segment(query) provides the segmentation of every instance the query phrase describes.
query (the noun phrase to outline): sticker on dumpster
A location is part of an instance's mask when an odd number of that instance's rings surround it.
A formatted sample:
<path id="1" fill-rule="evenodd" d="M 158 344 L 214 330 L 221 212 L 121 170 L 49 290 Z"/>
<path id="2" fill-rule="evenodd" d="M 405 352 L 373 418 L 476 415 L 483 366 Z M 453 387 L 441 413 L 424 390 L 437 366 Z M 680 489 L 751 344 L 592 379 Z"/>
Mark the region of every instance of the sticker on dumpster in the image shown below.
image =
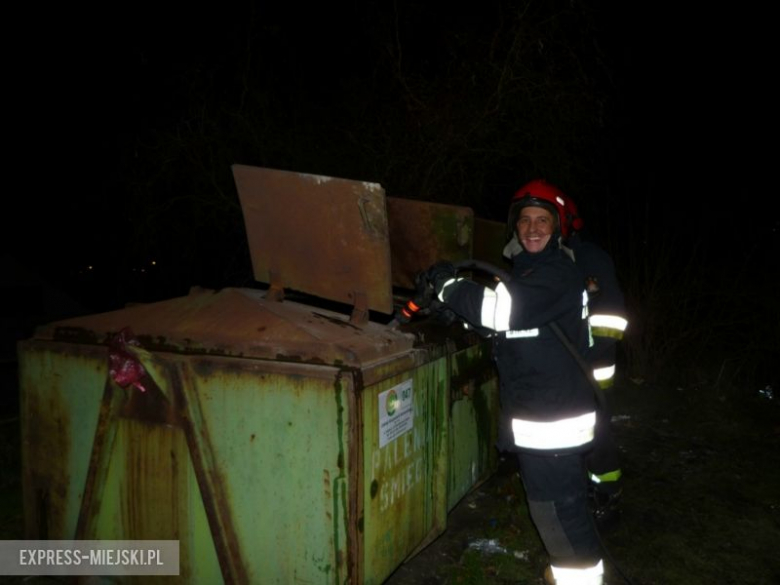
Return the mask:
<path id="1" fill-rule="evenodd" d="M 379 420 L 380 448 L 407 432 L 413 429 L 414 416 L 413 403 L 412 380 L 411 379 L 395 386 L 386 391 L 379 394 Z"/>

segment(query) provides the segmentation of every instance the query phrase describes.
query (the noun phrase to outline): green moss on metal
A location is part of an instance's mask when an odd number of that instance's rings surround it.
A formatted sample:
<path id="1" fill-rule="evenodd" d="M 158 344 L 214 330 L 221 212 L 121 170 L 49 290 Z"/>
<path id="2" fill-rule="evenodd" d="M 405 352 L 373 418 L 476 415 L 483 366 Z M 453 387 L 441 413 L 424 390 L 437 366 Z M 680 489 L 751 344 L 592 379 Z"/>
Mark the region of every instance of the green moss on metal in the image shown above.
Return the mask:
<path id="1" fill-rule="evenodd" d="M 480 467 L 483 467 L 487 462 L 483 460 L 483 456 L 491 452 L 493 439 L 492 434 L 493 412 L 492 414 L 486 392 L 480 386 L 474 394 L 472 401 L 478 433 L 477 431 L 477 437 L 479 445 L 478 452 L 480 460 Z"/>
<path id="2" fill-rule="evenodd" d="M 443 213 L 437 213 L 432 216 L 432 233 L 441 247 L 442 255 L 452 261 L 468 259 L 472 250 L 473 226 L 466 216 L 449 212 Z"/>
<path id="3" fill-rule="evenodd" d="M 486 444 L 493 441 L 491 430 L 493 422 L 491 408 L 487 394 L 483 389 L 484 385 L 490 383 L 495 383 L 496 373 L 489 346 L 485 344 L 469 352 L 460 352 L 454 355 L 453 373 L 451 381 L 451 388 L 457 389 L 468 385 L 474 388 L 471 398 L 477 426 L 477 438 L 479 442 L 479 452 L 481 458 L 484 453 L 488 453 L 493 444 Z M 470 380 L 474 384 L 469 384 Z"/>

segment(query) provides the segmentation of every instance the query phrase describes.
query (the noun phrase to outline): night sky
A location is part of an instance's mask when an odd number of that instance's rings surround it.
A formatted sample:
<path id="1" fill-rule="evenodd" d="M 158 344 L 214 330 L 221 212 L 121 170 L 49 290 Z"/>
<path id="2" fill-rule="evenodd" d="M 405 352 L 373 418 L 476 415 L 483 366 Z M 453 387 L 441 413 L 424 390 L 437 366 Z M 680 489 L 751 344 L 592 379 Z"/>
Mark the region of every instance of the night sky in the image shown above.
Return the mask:
<path id="1" fill-rule="evenodd" d="M 578 202 L 589 226 L 617 249 L 653 255 L 656 246 L 672 245 L 677 258 L 696 252 L 716 270 L 746 261 L 777 264 L 778 223 L 769 172 L 774 167 L 773 40 L 767 31 L 769 15 L 745 2 L 726 10 L 681 8 L 674 3 L 576 2 L 513 2 L 493 0 L 466 7 L 417 1 L 329 3 L 318 7 L 226 1 L 210 7 L 165 8 L 133 2 L 96 10 L 70 6 L 17 15 L 20 41 L 10 66 L 12 107 L 7 112 L 15 137 L 10 145 L 16 178 L 7 181 L 6 250 L 51 281 L 74 291 L 92 309 L 112 308 L 128 301 L 185 294 L 190 285 L 218 286 L 247 284 L 248 259 L 229 164 L 238 163 L 379 182 L 389 195 L 470 205 L 481 217 L 502 220 L 506 202 L 517 187 L 540 173 L 563 186 Z M 526 51 L 499 87 L 497 69 L 517 45 Z M 579 101 L 571 60 L 573 53 L 590 85 Z M 156 278 L 139 284 L 138 271 L 158 261 Z M 531 98 L 522 92 L 547 83 L 556 88 Z M 537 109 L 524 119 L 525 99 Z"/>

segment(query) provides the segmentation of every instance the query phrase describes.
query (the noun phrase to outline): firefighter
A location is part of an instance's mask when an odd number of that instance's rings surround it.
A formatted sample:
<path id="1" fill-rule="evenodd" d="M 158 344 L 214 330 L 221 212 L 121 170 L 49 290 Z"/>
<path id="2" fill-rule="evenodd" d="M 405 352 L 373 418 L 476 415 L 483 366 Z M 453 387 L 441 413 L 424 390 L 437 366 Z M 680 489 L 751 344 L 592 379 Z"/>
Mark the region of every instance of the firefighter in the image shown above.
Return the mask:
<path id="1" fill-rule="evenodd" d="M 572 250 L 575 262 L 582 272 L 589 298 L 589 320 L 594 343 L 585 355 L 593 371 L 594 378 L 606 394 L 613 387 L 616 367 L 616 345 L 622 338 L 628 322 L 623 293 L 617 278 L 613 260 L 604 249 L 581 236 L 584 223 L 573 200 L 563 194 L 566 220 L 569 224 L 566 246 Z M 622 491 L 622 474 L 618 450 L 612 436 L 610 408 L 606 402 L 599 402 L 593 448 L 587 456 L 586 462 L 590 484 L 589 490 L 591 508 L 600 529 L 610 529 L 619 517 L 618 505 Z"/>
<path id="2" fill-rule="evenodd" d="M 516 453 L 531 516 L 551 559 L 544 578 L 555 585 L 601 585 L 603 577 L 603 565 L 598 536 L 588 508 L 588 492 L 583 453 L 591 448 L 596 418 L 596 403 L 594 391 L 573 355 L 552 329 L 557 326 L 580 353 L 588 349 L 587 298 L 580 271 L 562 246 L 562 238 L 568 235 L 564 212 L 564 200 L 555 187 L 543 181 L 532 181 L 519 190 L 512 199 L 508 218 L 509 248 L 513 260 L 510 280 L 490 287 L 459 277 L 451 262 L 438 262 L 424 272 L 424 278 L 440 301 L 471 327 L 494 331 L 494 358 L 499 372 L 501 405 L 499 449 Z"/>

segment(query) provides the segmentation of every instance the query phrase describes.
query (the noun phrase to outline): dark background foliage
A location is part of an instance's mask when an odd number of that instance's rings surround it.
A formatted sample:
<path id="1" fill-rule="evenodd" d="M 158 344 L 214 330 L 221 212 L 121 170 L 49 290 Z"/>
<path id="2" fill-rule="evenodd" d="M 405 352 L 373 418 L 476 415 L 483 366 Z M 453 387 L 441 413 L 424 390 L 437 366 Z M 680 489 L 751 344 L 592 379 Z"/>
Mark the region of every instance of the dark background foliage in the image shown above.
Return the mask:
<path id="1" fill-rule="evenodd" d="M 17 7 L 10 21 L 18 24 L 9 115 L 20 176 L 4 234 L 15 257 L 73 295 L 86 312 L 185 294 L 190 287 L 254 286 L 242 218 L 229 165 L 239 163 L 376 182 L 390 195 L 471 206 L 479 217 L 503 221 L 510 194 L 530 178 L 546 176 L 576 199 L 591 234 L 612 252 L 629 299 L 631 325 L 623 356 L 634 376 L 684 376 L 720 388 L 777 382 L 770 360 L 780 346 L 777 272 L 778 226 L 770 178 L 773 126 L 769 15 L 749 2 L 723 10 L 667 3 L 631 3 L 606 0 L 488 0 L 476 6 L 411 0 L 290 4 L 240 1 L 212 5 L 117 3 L 101 8 L 57 7 L 36 15 Z"/>

